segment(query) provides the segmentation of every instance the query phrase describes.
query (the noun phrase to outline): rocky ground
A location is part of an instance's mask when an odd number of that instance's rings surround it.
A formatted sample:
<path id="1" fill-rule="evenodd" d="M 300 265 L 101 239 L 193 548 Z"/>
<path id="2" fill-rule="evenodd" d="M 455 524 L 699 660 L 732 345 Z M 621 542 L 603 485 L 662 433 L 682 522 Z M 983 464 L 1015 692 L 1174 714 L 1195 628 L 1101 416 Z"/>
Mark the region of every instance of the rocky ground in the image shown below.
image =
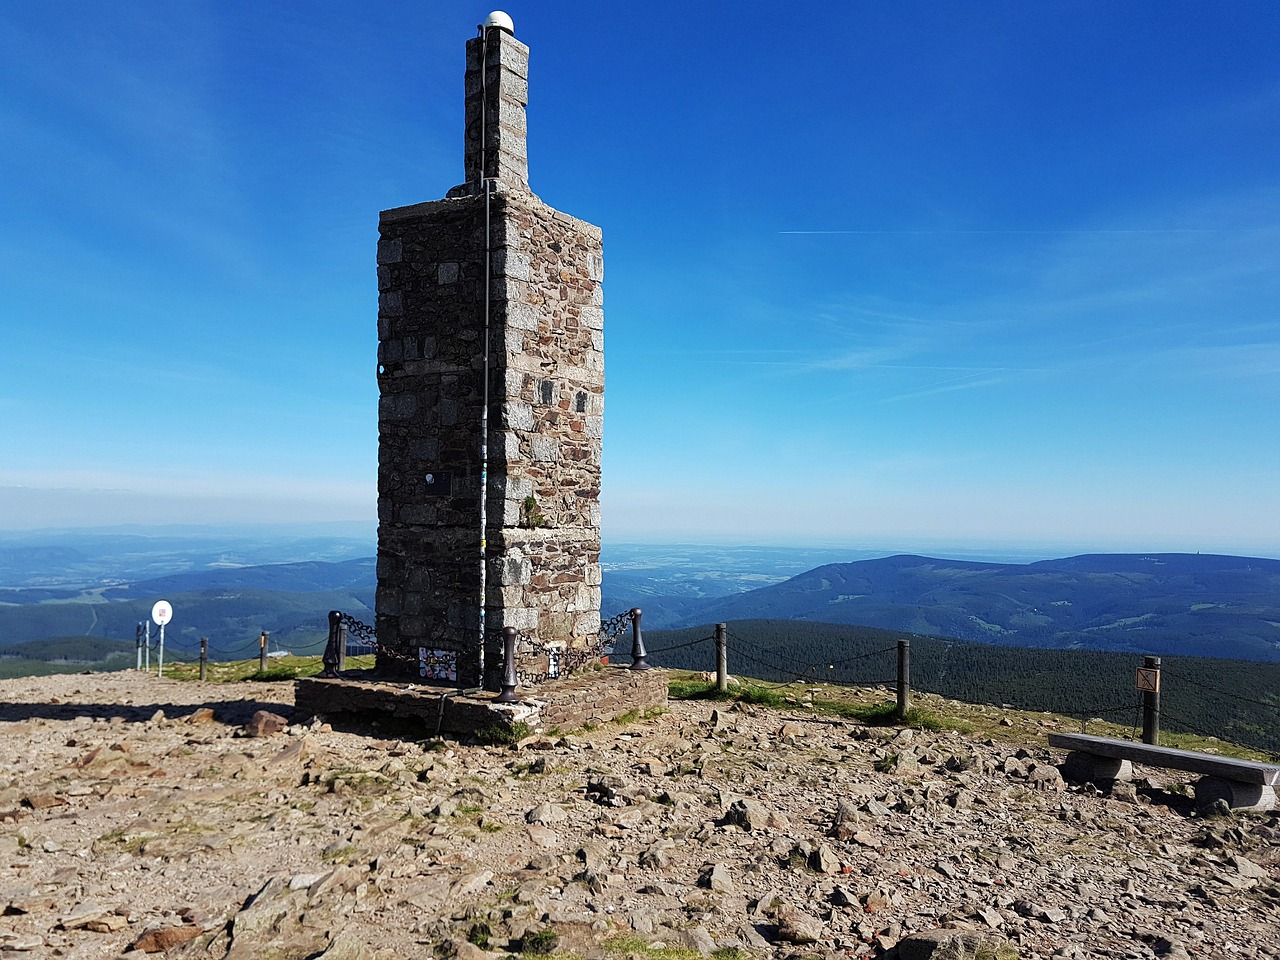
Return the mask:
<path id="1" fill-rule="evenodd" d="M 1280 818 L 1274 815 L 1199 820 L 1178 774 L 1104 793 L 1064 785 L 1041 736 L 1019 745 L 971 735 L 877 728 L 794 710 L 674 702 L 669 713 L 588 731 L 536 736 L 514 748 L 437 744 L 376 725 L 334 729 L 325 723 L 245 726 L 260 709 L 293 720 L 291 684 L 205 684 L 101 674 L 7 680 L 0 689 L 0 955 L 98 958 L 143 950 L 168 956 L 350 960 L 455 955 L 466 960 L 507 953 L 657 960 L 810 957 L 1280 957 Z"/>

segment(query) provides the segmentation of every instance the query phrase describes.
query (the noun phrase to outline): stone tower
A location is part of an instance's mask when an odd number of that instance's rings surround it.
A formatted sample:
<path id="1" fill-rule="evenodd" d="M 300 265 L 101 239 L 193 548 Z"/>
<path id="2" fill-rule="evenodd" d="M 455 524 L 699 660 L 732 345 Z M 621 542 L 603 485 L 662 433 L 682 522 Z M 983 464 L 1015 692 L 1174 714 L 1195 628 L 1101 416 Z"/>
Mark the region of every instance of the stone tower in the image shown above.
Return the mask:
<path id="1" fill-rule="evenodd" d="M 600 626 L 599 503 L 603 414 L 602 242 L 600 229 L 548 207 L 529 190 L 526 145 L 528 47 L 515 38 L 506 14 L 495 13 L 466 45 L 464 182 L 439 200 L 382 211 L 378 249 L 379 517 L 376 610 L 379 673 L 386 677 L 495 687 L 502 627 L 515 627 L 546 657 L 547 647 L 583 648 L 593 642 Z"/>

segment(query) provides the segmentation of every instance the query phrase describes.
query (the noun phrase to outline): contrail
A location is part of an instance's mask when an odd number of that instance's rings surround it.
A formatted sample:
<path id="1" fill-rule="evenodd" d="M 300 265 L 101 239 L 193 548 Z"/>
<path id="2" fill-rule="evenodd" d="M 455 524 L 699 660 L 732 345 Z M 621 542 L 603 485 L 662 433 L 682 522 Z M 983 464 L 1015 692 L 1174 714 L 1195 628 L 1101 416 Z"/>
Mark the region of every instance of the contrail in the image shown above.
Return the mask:
<path id="1" fill-rule="evenodd" d="M 1093 235 L 1192 234 L 1238 232 L 1274 232 L 1280 228 L 1272 227 L 1256 228 L 1161 228 L 1139 229 L 1111 229 L 973 230 L 966 229 L 950 230 L 901 230 L 889 229 L 867 230 L 779 230 L 779 235 Z"/>

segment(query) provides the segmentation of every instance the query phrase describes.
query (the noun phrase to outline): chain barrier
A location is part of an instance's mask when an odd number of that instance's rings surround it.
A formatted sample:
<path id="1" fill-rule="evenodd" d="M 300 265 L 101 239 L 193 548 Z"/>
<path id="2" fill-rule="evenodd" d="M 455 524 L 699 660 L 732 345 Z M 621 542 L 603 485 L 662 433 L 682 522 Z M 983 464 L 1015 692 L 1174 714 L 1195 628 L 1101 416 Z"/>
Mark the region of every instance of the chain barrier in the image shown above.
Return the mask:
<path id="1" fill-rule="evenodd" d="M 636 609 L 629 609 L 602 622 L 593 642 L 584 647 L 571 647 L 555 642 L 544 643 L 520 631 L 516 632 L 516 675 L 521 685 L 533 685 L 569 675 L 591 664 L 599 663 L 612 654 L 618 638 L 636 621 Z M 420 675 L 427 679 L 457 681 L 458 661 L 463 651 L 433 650 L 415 657 L 379 644 L 375 628 L 344 612 L 337 611 L 337 623 L 347 627 L 348 636 L 365 646 L 371 647 L 378 657 L 418 663 Z M 501 674 L 506 668 L 502 629 L 486 633 L 486 645 L 494 644 L 502 651 L 496 661 L 496 670 Z M 331 675 L 336 674 L 336 662 Z M 452 652 L 455 656 L 441 656 Z"/>
<path id="2" fill-rule="evenodd" d="M 699 644 L 715 640 L 714 635 L 667 647 L 647 650 L 650 655 L 684 649 L 695 646 Z"/>
<path id="3" fill-rule="evenodd" d="M 1280 704 L 1251 699 L 1237 695 L 1205 683 L 1195 680 L 1176 672 L 1172 672 L 1162 667 L 1161 671 L 1162 675 L 1181 681 L 1230 699 L 1280 712 Z"/>
<path id="4" fill-rule="evenodd" d="M 521 631 L 517 631 L 516 677 L 521 685 L 534 685 L 569 675 L 587 666 L 602 662 L 613 653 L 618 639 L 636 620 L 635 608 L 622 612 L 602 622 L 593 642 L 584 647 L 569 647 L 560 643 L 539 641 Z M 505 652 L 498 659 L 498 671 L 502 672 L 506 669 Z M 541 669 L 525 667 L 530 661 L 546 665 Z M 501 631 L 495 632 L 501 644 Z"/>

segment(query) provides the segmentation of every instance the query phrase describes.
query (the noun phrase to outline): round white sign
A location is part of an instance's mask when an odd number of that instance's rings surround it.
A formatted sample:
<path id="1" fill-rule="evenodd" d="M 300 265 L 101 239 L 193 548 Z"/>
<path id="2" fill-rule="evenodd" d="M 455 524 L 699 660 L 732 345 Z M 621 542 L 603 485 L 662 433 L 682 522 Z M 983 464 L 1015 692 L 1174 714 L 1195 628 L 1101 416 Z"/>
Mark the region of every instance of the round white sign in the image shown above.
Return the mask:
<path id="1" fill-rule="evenodd" d="M 172 620 L 172 608 L 169 602 L 165 600 L 159 600 L 153 606 L 151 613 L 151 618 L 156 625 L 163 626 Z"/>

